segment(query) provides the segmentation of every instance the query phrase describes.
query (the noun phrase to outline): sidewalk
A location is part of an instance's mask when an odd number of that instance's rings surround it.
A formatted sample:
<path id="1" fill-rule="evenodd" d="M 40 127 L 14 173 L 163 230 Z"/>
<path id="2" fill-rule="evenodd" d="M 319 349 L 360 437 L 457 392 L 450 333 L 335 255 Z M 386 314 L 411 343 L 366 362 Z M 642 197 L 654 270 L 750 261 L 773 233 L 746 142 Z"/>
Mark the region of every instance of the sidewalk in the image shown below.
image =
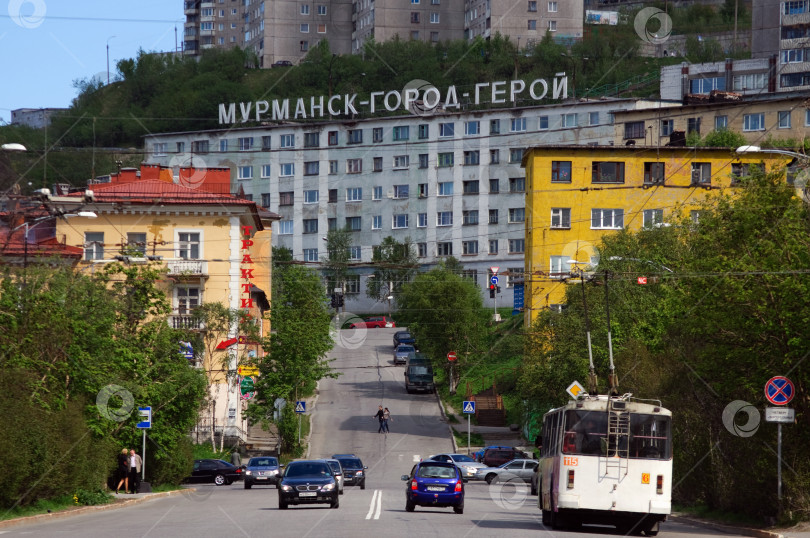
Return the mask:
<path id="1" fill-rule="evenodd" d="M 739 534 L 756 538 L 810 538 L 810 523 L 805 523 L 786 529 L 757 529 L 740 526 L 728 525 L 694 517 L 685 514 L 673 513 L 669 518 L 670 520 L 684 523 L 730 534 Z"/>
<path id="2" fill-rule="evenodd" d="M 0 521 L 0 529 L 7 528 L 28 523 L 42 522 L 47 520 L 66 517 L 71 517 L 75 515 L 93 512 L 115 509 L 136 504 L 157 498 L 179 495 L 184 493 L 197 491 L 194 488 L 183 488 L 178 490 L 159 492 L 129 494 L 119 493 L 121 494 L 112 493 L 114 501 L 104 505 L 84 506 L 79 506 L 67 508 L 63 510 L 30 516 Z"/>

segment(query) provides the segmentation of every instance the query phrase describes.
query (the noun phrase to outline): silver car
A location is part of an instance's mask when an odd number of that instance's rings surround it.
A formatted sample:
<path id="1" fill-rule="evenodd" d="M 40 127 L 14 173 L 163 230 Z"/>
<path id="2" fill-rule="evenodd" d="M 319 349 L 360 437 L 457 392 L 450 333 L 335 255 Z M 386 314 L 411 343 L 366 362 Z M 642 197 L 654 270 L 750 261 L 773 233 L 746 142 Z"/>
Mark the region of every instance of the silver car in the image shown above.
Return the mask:
<path id="1" fill-rule="evenodd" d="M 487 467 L 479 470 L 478 473 L 487 483 L 513 481 L 518 480 L 529 484 L 536 469 L 539 463 L 538 460 L 530 459 L 514 459 L 498 467 Z"/>
<path id="2" fill-rule="evenodd" d="M 393 356 L 393 364 L 406 364 L 409 354 L 414 353 L 416 351 L 413 345 L 407 344 L 401 344 L 396 347 Z"/>
<path id="3" fill-rule="evenodd" d="M 325 461 L 329 464 L 331 469 L 337 480 L 338 486 L 338 491 L 339 495 L 343 495 L 344 491 L 344 476 L 342 467 L 340 463 L 337 459 L 326 459 Z"/>
<path id="4" fill-rule="evenodd" d="M 435 455 L 429 457 L 428 461 L 452 462 L 459 468 L 463 481 L 474 480 L 484 480 L 483 476 L 479 474 L 481 469 L 487 468 L 484 464 L 477 462 L 470 456 L 462 454 L 450 453 L 444 453 Z"/>

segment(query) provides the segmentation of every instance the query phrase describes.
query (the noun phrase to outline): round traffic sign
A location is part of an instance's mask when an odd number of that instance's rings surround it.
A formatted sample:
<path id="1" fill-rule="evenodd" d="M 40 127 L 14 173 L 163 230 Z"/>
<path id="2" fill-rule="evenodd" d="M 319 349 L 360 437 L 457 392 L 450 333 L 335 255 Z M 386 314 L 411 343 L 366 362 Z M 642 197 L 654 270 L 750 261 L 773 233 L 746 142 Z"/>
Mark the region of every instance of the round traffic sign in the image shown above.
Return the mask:
<path id="1" fill-rule="evenodd" d="M 795 389 L 793 383 L 787 378 L 783 376 L 774 376 L 765 383 L 765 397 L 772 405 L 787 405 L 793 398 L 795 394 Z"/>
<path id="2" fill-rule="evenodd" d="M 490 280 L 491 284 L 497 286 L 499 281 L 499 277 L 496 275 L 494 275 L 490 277 Z"/>
<path id="3" fill-rule="evenodd" d="M 447 353 L 447 359 L 450 361 L 455 361 L 457 358 L 456 353 L 452 351 Z"/>

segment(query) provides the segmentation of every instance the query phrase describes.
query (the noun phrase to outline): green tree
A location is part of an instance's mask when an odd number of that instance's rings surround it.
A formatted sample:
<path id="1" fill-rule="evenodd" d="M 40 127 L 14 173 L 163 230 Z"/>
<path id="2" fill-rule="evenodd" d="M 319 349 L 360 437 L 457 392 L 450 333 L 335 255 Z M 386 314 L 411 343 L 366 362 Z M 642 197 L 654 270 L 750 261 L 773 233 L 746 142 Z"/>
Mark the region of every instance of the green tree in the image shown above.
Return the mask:
<path id="1" fill-rule="evenodd" d="M 327 291 L 331 294 L 335 288 L 343 288 L 347 277 L 351 242 L 352 240 L 351 233 L 348 228 L 329 230 L 326 237 L 326 244 L 327 254 L 323 261 L 323 270 L 325 274 L 327 283 Z"/>
<path id="2" fill-rule="evenodd" d="M 408 236 L 403 242 L 399 242 L 389 235 L 379 245 L 374 247 L 372 262 L 374 266 L 373 278 L 370 277 L 367 281 L 366 295 L 378 301 L 386 301 L 389 296 L 396 298 L 405 284 L 410 281 L 418 266 L 413 244 Z"/>
<path id="3" fill-rule="evenodd" d="M 701 141 L 699 145 L 706 147 L 727 147 L 733 149 L 747 144 L 746 138 L 740 133 L 725 128 L 721 128 L 709 132 Z"/>

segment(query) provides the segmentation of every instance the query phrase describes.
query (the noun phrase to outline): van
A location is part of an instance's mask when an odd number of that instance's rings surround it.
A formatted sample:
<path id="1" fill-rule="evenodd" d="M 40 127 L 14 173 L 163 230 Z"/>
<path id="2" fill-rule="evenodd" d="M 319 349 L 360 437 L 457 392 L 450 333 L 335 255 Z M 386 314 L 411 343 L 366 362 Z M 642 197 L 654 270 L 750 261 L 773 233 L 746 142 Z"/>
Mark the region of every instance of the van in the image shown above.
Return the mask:
<path id="1" fill-rule="evenodd" d="M 410 357 L 404 374 L 405 376 L 405 387 L 407 392 L 410 393 L 415 391 L 432 393 L 435 389 L 433 372 L 432 367 L 429 363 L 424 362 L 414 363 Z"/>

